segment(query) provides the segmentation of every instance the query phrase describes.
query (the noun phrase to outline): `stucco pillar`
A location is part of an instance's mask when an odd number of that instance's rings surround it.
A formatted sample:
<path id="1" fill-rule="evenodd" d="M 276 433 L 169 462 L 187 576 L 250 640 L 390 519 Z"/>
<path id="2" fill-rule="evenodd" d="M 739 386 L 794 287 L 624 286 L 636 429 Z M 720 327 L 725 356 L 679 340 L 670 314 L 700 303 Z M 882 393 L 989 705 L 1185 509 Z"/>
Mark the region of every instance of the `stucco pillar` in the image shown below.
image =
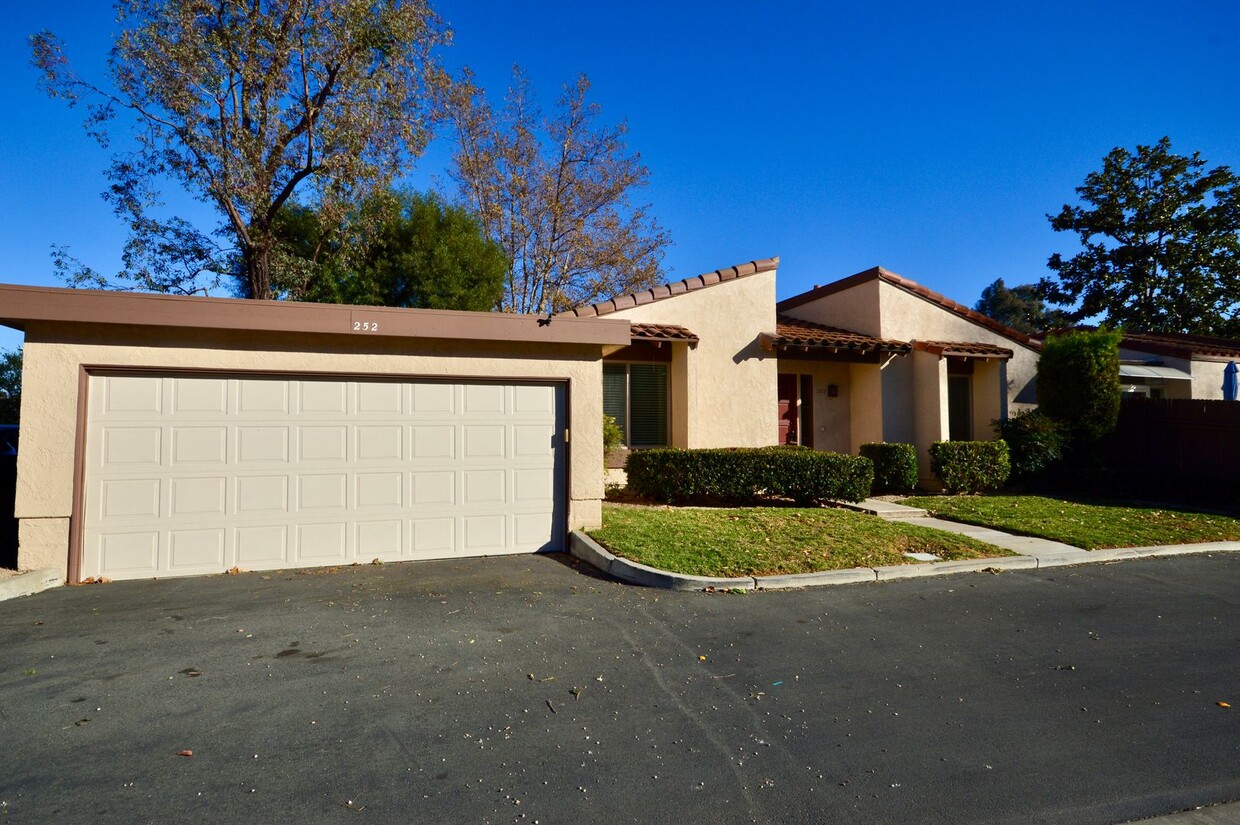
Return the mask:
<path id="1" fill-rule="evenodd" d="M 693 423 L 696 419 L 696 372 L 695 351 L 690 348 L 687 342 L 672 342 L 672 359 L 669 372 L 670 389 L 669 410 L 671 419 L 670 424 L 670 439 L 672 447 L 687 448 L 691 445 Z"/>
<path id="2" fill-rule="evenodd" d="M 921 350 L 915 350 L 912 354 L 914 431 L 914 444 L 917 451 L 920 481 L 924 484 L 934 484 L 934 478 L 930 468 L 928 449 L 932 443 L 948 439 L 947 361 L 938 355 Z"/>
<path id="3" fill-rule="evenodd" d="M 881 367 L 876 364 L 849 364 L 850 443 L 850 451 L 855 455 L 862 444 L 883 441 L 883 400 Z"/>
<path id="4" fill-rule="evenodd" d="M 997 359 L 975 359 L 973 365 L 972 388 L 972 404 L 973 438 L 977 440 L 993 440 L 998 437 L 993 428 L 993 422 L 1006 417 L 1007 390 L 1005 376 L 1004 361 Z"/>

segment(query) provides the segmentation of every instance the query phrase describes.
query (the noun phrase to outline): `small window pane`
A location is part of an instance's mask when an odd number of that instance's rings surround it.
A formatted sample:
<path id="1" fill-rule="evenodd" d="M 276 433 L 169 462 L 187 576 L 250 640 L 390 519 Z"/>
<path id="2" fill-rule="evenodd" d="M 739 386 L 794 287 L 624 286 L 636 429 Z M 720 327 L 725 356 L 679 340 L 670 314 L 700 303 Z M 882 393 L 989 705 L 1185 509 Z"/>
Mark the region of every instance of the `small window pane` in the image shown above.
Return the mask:
<path id="1" fill-rule="evenodd" d="M 621 364 L 603 364 L 603 397 L 604 413 L 614 418 L 622 430 L 624 443 L 628 445 L 627 396 L 627 365 Z"/>
<path id="2" fill-rule="evenodd" d="M 630 372 L 630 425 L 632 430 L 629 447 L 646 447 L 665 446 L 667 442 L 667 366 L 659 364 L 633 364 L 629 366 Z"/>

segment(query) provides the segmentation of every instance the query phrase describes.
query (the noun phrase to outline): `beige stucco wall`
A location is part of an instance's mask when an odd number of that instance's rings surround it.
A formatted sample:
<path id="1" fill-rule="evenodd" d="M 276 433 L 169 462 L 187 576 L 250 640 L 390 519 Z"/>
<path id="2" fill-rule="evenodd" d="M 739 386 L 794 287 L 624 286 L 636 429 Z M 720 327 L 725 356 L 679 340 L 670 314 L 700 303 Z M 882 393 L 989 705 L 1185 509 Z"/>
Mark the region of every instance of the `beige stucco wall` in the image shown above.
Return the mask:
<path id="1" fill-rule="evenodd" d="M 881 311 L 879 290 L 880 282 L 875 279 L 824 297 L 812 302 L 788 309 L 784 312 L 789 316 L 876 337 L 881 337 Z"/>
<path id="2" fill-rule="evenodd" d="M 920 483 L 929 484 L 933 481 L 928 452 L 931 443 L 948 440 L 948 419 L 947 364 L 946 360 L 932 353 L 914 350 L 911 357 L 913 384 L 912 390 L 914 443 L 917 449 Z"/>
<path id="3" fill-rule="evenodd" d="M 676 324 L 686 327 L 701 338 L 696 347 L 673 351 L 671 400 L 673 444 L 690 447 L 768 446 L 776 443 L 778 432 L 776 398 L 777 359 L 759 345 L 758 334 L 775 330 L 775 270 L 727 281 L 648 304 L 619 311 L 606 316 L 640 322 Z M 675 356 L 684 355 L 684 363 L 678 364 Z M 683 432 L 683 444 L 675 437 Z"/>
<path id="4" fill-rule="evenodd" d="M 882 390 L 882 377 L 883 365 L 889 360 L 885 358 L 881 364 L 850 364 L 849 374 L 851 427 L 850 436 L 850 452 L 858 454 L 861 444 L 883 442 L 883 422 L 884 408 Z"/>
<path id="5" fill-rule="evenodd" d="M 1223 400 L 1222 386 L 1224 373 L 1227 362 L 1223 361 L 1193 361 L 1191 365 L 1192 381 L 1192 398 L 1200 399 Z"/>
<path id="6" fill-rule="evenodd" d="M 1006 367 L 1006 415 L 1036 406 L 1035 383 L 1038 355 L 1036 351 L 947 310 L 936 304 L 885 282 L 880 282 L 881 324 L 880 336 L 905 341 L 931 341 L 974 342 L 1002 346 L 1014 352 Z M 977 423 L 989 426 L 989 421 Z"/>
<path id="7" fill-rule="evenodd" d="M 602 414 L 601 349 L 588 346 L 474 342 L 448 342 L 299 335 L 130 327 L 69 327 L 35 322 L 26 328 L 22 396 L 22 441 L 19 456 L 15 514 L 19 521 L 19 569 L 67 568 L 69 519 L 73 506 L 73 469 L 80 366 L 117 367 L 132 366 L 248 372 L 289 371 L 299 372 L 502 379 L 568 380 L 569 449 L 569 530 L 599 526 L 603 491 L 602 434 L 598 423 Z"/>
<path id="8" fill-rule="evenodd" d="M 807 361 L 781 358 L 778 363 L 778 373 L 812 376 L 814 390 L 811 403 L 813 412 L 813 446 L 815 450 L 843 453 L 855 452 L 852 445 L 852 397 L 849 364 L 840 362 Z M 828 389 L 831 384 L 838 388 L 838 397 L 830 397 Z"/>

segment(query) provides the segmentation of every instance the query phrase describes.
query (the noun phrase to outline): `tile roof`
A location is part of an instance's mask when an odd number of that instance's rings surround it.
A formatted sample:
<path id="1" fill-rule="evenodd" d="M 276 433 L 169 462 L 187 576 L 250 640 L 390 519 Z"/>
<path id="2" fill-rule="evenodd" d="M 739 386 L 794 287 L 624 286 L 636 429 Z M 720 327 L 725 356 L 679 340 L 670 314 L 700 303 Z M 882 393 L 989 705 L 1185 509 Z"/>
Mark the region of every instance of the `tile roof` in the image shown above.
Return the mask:
<path id="1" fill-rule="evenodd" d="M 1219 358 L 1240 358 L 1240 340 L 1179 333 L 1126 333 L 1120 344 L 1122 348 L 1175 357 L 1190 358 L 1194 355 Z"/>
<path id="2" fill-rule="evenodd" d="M 777 257 L 756 260 L 655 287 L 594 304 L 578 307 L 559 314 L 583 317 L 602 316 L 621 310 L 654 302 L 721 283 L 777 269 L 779 261 Z"/>
<path id="3" fill-rule="evenodd" d="M 910 345 L 904 342 L 877 338 L 784 315 L 777 315 L 775 333 L 762 335 L 763 344 L 769 348 L 795 348 L 841 350 L 864 353 L 877 352 L 906 353 L 910 351 Z"/>
<path id="4" fill-rule="evenodd" d="M 958 342 L 924 341 L 913 341 L 912 348 L 933 353 L 937 355 L 1010 359 L 1014 354 L 1011 349 L 989 344 L 974 342 Z"/>
<path id="5" fill-rule="evenodd" d="M 937 305 L 948 311 L 1027 347 L 1040 349 L 1040 342 L 979 312 L 950 299 L 909 279 L 879 267 L 874 267 L 860 273 L 823 286 L 817 286 L 810 290 L 777 303 L 777 311 L 793 308 L 873 280 L 880 280 Z"/>
<path id="6" fill-rule="evenodd" d="M 700 338 L 685 327 L 671 324 L 644 323 L 630 322 L 631 336 L 633 340 L 674 341 L 685 341 L 696 344 Z"/>

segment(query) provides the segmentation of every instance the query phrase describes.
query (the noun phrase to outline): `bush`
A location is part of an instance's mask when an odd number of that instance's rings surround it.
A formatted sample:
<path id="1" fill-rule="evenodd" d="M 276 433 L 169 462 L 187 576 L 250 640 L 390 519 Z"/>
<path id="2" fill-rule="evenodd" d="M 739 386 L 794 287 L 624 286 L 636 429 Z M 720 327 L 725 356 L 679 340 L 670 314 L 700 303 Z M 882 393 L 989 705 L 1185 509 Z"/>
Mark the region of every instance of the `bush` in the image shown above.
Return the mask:
<path id="1" fill-rule="evenodd" d="M 860 455 L 870 459 L 874 466 L 873 494 L 879 494 L 912 492 L 917 485 L 919 474 L 915 447 L 911 444 L 895 443 L 867 443 L 860 446 Z"/>
<path id="2" fill-rule="evenodd" d="M 1040 410 L 1047 416 L 1066 425 L 1075 439 L 1083 444 L 1093 444 L 1114 430 L 1118 419 L 1121 397 L 1118 350 L 1121 333 L 1101 329 L 1096 331 L 1079 331 L 1047 338 L 1037 365 L 1037 390 Z"/>
<path id="3" fill-rule="evenodd" d="M 604 414 L 602 423 L 603 443 L 603 449 L 605 454 L 621 447 L 623 442 L 623 432 L 616 421 L 614 417 Z"/>
<path id="4" fill-rule="evenodd" d="M 969 442 L 961 441 L 933 443 L 929 450 L 932 471 L 948 493 L 975 493 L 999 488 L 1006 482 L 1010 474 L 1009 451 L 1006 442 L 998 440 L 987 442 Z"/>
<path id="5" fill-rule="evenodd" d="M 1063 459 L 1068 441 L 1068 433 L 1065 425 L 1036 410 L 1022 412 L 1008 419 L 995 421 L 994 426 L 997 435 L 1009 445 L 1011 473 L 1014 479 L 1030 480 L 1040 478 Z"/>
<path id="6" fill-rule="evenodd" d="M 675 502 L 706 499 L 737 503 L 753 503 L 762 493 L 790 497 L 802 505 L 825 500 L 861 501 L 868 495 L 873 480 L 873 463 L 864 458 L 818 452 L 804 448 L 769 447 L 764 448 L 710 449 L 685 450 L 665 448 L 636 451 L 629 455 L 626 466 L 629 488 L 638 494 L 662 501 Z"/>

